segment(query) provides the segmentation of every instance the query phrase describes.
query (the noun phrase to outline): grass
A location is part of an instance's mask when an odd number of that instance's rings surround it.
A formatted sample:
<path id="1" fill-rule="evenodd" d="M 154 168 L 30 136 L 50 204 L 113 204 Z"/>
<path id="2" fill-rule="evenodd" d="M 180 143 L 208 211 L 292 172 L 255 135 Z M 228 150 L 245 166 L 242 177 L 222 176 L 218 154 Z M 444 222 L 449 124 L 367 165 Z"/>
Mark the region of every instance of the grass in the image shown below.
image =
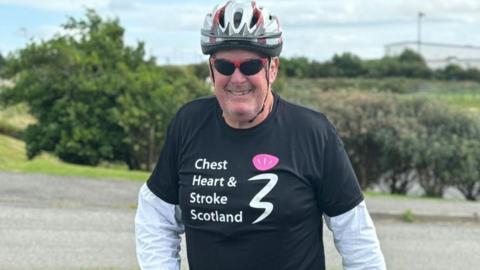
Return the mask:
<path id="1" fill-rule="evenodd" d="M 28 112 L 28 108 L 26 104 L 17 104 L 17 105 L 6 107 L 0 107 L 0 134 L 5 134 L 16 138 L 20 138 L 23 131 L 30 124 L 35 123 L 35 118 L 31 116 Z"/>
<path id="2" fill-rule="evenodd" d="M 63 176 L 79 176 L 93 178 L 101 178 L 131 180 L 144 181 L 150 175 L 146 172 L 140 171 L 129 171 L 126 167 L 113 164 L 103 164 L 99 167 L 76 165 L 63 162 L 51 155 L 47 154 L 43 154 L 32 160 L 27 160 L 25 149 L 25 142 L 6 136 L 0 135 L 0 171 L 5 171 L 29 173 L 39 173 Z M 35 123 L 35 119 L 28 113 L 28 107 L 24 103 L 4 108 L 0 108 L 0 130 L 11 135 L 17 131 L 25 129 L 30 123 Z"/>
<path id="3" fill-rule="evenodd" d="M 463 199 L 455 198 L 442 198 L 438 197 L 420 196 L 407 195 L 399 194 L 393 194 L 381 192 L 365 191 L 362 193 L 364 194 L 366 198 L 380 198 L 399 200 L 421 200 L 425 201 L 425 200 L 441 202 L 439 201 L 453 201 L 451 202 L 458 201 L 464 201 Z"/>
<path id="4" fill-rule="evenodd" d="M 415 215 L 413 213 L 410 209 L 408 209 L 404 211 L 401 216 L 402 220 L 408 223 L 413 223 L 416 219 Z"/>
<path id="5" fill-rule="evenodd" d="M 429 98 L 442 101 L 454 107 L 473 112 L 480 112 L 480 91 L 474 91 L 462 90 L 464 91 L 450 92 L 451 93 L 445 92 L 435 93 L 431 92 L 429 93 L 419 93 L 413 95 L 420 95 Z"/>
<path id="6" fill-rule="evenodd" d="M 376 79 L 356 78 L 352 79 L 340 78 L 310 79 L 292 79 L 290 78 L 285 81 L 285 89 L 282 90 L 281 94 L 289 99 L 298 103 L 308 103 L 313 95 L 325 91 L 354 90 L 358 91 L 377 92 L 386 92 L 395 93 L 406 97 L 413 96 L 422 96 L 438 100 L 444 101 L 449 105 L 469 111 L 480 112 L 480 82 L 462 82 L 413 79 L 395 78 Z"/>
<path id="7" fill-rule="evenodd" d="M 110 168 L 86 166 L 70 164 L 63 162 L 52 156 L 47 154 L 43 154 L 32 160 L 28 160 L 26 157 L 25 148 L 25 143 L 22 141 L 2 135 L 0 135 L 0 171 L 31 173 L 39 173 L 63 176 L 79 176 L 93 178 L 117 179 L 122 180 L 145 181 L 150 173 L 142 171 L 130 171 L 126 169 Z"/>
<path id="8" fill-rule="evenodd" d="M 22 103 L 17 105 L 6 107 L 0 107 L 0 123 L 3 125 L 9 125 L 21 130 L 25 129 L 29 124 L 35 123 L 35 118 L 28 113 L 28 108 L 26 104 Z"/>

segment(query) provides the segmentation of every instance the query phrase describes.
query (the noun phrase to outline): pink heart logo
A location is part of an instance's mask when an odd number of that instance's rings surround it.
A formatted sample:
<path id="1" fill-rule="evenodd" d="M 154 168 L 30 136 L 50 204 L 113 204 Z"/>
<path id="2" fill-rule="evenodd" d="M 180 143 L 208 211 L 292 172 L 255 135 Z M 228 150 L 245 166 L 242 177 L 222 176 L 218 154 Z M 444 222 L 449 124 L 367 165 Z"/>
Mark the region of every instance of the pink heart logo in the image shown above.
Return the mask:
<path id="1" fill-rule="evenodd" d="M 264 171 L 268 170 L 272 168 L 278 164 L 279 160 L 280 159 L 272 155 L 266 154 L 258 154 L 253 157 L 252 162 L 254 166 L 257 170 Z"/>

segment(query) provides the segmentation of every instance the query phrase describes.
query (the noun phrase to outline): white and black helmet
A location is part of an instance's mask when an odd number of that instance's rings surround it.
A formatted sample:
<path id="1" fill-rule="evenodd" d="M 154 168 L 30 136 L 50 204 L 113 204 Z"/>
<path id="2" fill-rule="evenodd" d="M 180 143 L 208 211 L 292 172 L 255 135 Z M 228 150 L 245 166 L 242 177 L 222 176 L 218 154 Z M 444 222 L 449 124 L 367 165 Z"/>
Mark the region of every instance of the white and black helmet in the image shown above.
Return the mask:
<path id="1" fill-rule="evenodd" d="M 219 50 L 226 49 L 245 49 L 257 52 L 263 55 L 272 57 L 280 55 L 282 47 L 282 42 L 281 31 L 277 17 L 272 15 L 264 8 L 257 6 L 255 1 L 241 2 L 229 1 L 225 4 L 216 6 L 212 12 L 206 15 L 203 26 L 201 30 L 201 45 L 203 54 L 212 54 Z"/>

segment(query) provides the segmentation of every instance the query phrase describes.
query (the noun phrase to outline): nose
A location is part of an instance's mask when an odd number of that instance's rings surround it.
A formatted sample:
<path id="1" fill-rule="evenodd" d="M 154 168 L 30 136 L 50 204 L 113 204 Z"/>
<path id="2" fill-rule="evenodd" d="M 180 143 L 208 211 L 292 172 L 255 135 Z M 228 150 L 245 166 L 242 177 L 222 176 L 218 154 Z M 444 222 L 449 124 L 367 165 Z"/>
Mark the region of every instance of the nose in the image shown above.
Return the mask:
<path id="1" fill-rule="evenodd" d="M 240 72 L 239 68 L 235 68 L 234 72 L 230 77 L 230 82 L 233 83 L 242 83 L 246 81 L 247 79 L 245 75 Z"/>

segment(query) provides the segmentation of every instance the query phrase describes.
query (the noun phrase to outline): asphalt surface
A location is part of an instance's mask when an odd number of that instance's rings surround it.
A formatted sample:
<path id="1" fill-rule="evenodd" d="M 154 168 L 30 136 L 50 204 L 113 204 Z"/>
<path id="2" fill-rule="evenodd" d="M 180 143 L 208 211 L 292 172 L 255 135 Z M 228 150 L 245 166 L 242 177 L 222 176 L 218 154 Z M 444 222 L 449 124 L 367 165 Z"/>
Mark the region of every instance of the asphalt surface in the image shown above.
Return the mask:
<path id="1" fill-rule="evenodd" d="M 138 269 L 135 253 L 134 232 L 134 218 L 138 189 L 143 183 L 111 180 L 93 180 L 75 177 L 57 177 L 41 175 L 8 173 L 0 173 L 0 269 Z M 462 201 L 451 201 L 374 198 L 367 198 L 367 204 L 375 223 L 382 248 L 389 269 L 479 269 L 480 261 L 480 223 L 478 219 L 480 204 Z M 341 269 L 341 260 L 334 247 L 330 233 L 325 228 L 325 240 L 327 269 Z M 414 212 L 415 222 L 409 224 L 399 218 L 407 210 Z M 182 254 L 184 263 L 181 269 L 188 269 L 183 248 Z"/>

